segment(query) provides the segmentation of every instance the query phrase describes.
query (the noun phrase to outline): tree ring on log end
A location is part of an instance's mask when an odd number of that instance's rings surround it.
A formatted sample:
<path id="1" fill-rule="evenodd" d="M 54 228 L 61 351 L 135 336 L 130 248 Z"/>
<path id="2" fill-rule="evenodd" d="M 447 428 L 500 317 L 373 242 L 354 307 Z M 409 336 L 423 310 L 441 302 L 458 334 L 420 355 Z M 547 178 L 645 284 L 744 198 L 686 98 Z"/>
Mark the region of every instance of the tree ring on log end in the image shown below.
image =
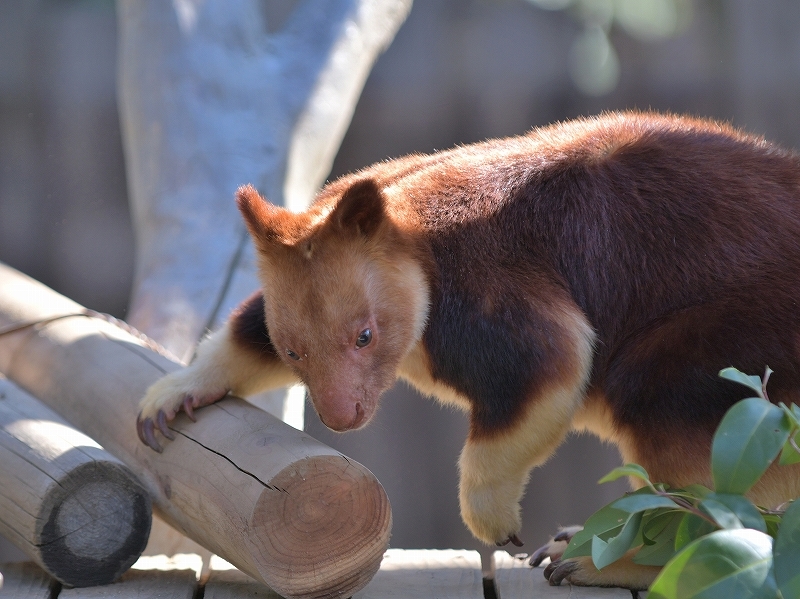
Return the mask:
<path id="1" fill-rule="evenodd" d="M 152 518 L 151 500 L 130 471 L 122 465 L 114 462 L 93 461 L 85 463 L 71 471 L 50 490 L 42 503 L 36 539 L 44 566 L 59 581 L 70 586 L 81 587 L 109 584 L 129 569 L 142 553 L 148 540 Z"/>
<path id="2" fill-rule="evenodd" d="M 385 491 L 373 474 L 362 465 L 337 454 L 310 457 L 293 463 L 274 477 L 257 502 L 252 520 L 251 541 L 267 565 L 260 574 L 278 593 L 291 598 L 309 598 L 348 597 L 365 586 L 377 571 L 388 545 L 391 529 L 391 509 Z"/>

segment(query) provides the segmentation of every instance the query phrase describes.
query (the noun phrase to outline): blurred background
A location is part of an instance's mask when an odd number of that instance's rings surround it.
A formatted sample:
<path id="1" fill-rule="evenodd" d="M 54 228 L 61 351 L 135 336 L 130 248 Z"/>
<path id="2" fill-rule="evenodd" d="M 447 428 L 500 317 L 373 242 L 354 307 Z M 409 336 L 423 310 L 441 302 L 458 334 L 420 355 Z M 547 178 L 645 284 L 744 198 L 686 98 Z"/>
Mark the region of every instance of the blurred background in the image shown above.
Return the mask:
<path id="1" fill-rule="evenodd" d="M 610 110 L 638 108 L 686 113 L 723 119 L 789 147 L 800 147 L 800 5 L 793 0 L 532 0 L 418 0 L 392 45 L 374 66 L 329 178 L 383 159 L 411 152 L 428 152 L 494 137 L 512 135 L 558 120 Z M 128 213 L 126 183 L 116 100 L 116 20 L 112 0 L 28 0 L 0 3 L 0 259 L 89 307 L 125 318 L 133 269 L 133 236 Z M 466 416 L 421 398 L 401 384 L 385 396 L 375 422 L 366 430 L 341 436 L 326 430 L 308 409 L 305 430 L 369 467 L 385 487 L 392 502 L 394 518 L 392 546 L 404 548 L 483 548 L 465 529 L 458 514 L 456 460 L 467 429 Z M 577 523 L 625 490 L 624 484 L 597 486 L 595 481 L 619 462 L 616 451 L 588 436 L 571 438 L 546 465 L 533 473 L 523 505 L 525 551 L 534 551 L 557 526 Z M 0 561 L 21 556 L 0 539 Z"/>

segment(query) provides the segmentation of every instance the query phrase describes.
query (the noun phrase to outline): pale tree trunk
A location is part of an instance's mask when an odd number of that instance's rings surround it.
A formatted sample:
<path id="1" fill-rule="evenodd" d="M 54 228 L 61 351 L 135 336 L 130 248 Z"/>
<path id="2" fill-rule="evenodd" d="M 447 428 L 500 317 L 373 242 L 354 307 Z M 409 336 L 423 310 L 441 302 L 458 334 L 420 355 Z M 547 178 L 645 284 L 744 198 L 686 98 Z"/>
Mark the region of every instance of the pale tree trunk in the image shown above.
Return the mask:
<path id="1" fill-rule="evenodd" d="M 187 362 L 203 333 L 218 326 L 234 306 L 257 288 L 254 253 L 232 198 L 236 187 L 251 182 L 274 203 L 303 210 L 327 175 L 367 76 L 378 54 L 389 44 L 411 8 L 411 0 L 172 0 L 118 0 L 119 60 L 118 92 L 131 207 L 137 245 L 135 281 L 127 320 Z M 304 398 L 302 387 L 288 392 L 274 392 L 255 399 L 256 405 L 302 429 Z M 147 553 L 202 551 L 155 520 Z"/>
<path id="2" fill-rule="evenodd" d="M 318 0 L 257 2 L 253 0 L 174 0 L 120 0 L 118 4 L 120 45 L 119 58 L 119 100 L 131 204 L 137 242 L 135 282 L 128 321 L 186 361 L 204 332 L 224 319 L 229 310 L 257 287 L 251 247 L 233 201 L 234 190 L 243 183 L 252 183 L 274 203 L 302 210 L 327 176 L 369 70 L 380 51 L 387 46 L 410 9 L 411 0 Z M 283 6 L 285 15 L 278 15 L 275 6 Z"/>

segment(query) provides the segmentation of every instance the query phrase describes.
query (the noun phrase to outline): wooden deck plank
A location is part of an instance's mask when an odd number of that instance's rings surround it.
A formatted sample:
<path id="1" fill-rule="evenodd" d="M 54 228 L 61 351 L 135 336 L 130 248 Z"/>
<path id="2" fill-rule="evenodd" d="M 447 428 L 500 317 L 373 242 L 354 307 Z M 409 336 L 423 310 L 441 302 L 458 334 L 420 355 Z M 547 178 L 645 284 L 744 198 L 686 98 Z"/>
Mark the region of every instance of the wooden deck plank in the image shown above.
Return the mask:
<path id="1" fill-rule="evenodd" d="M 483 586 L 480 555 L 476 551 L 454 550 L 407 550 L 391 549 L 386 552 L 379 571 L 366 587 L 354 595 L 353 599 L 414 599 L 418 598 L 453 599 L 483 599 Z M 239 599 L 250 598 L 279 599 L 280 595 L 235 569 L 215 556 L 211 561 L 211 572 L 205 585 L 204 599 Z"/>
<path id="2" fill-rule="evenodd" d="M 477 551 L 457 550 L 409 550 L 391 549 L 386 552 L 379 571 L 366 587 L 354 595 L 353 599 L 411 599 L 420 598 L 453 599 L 482 599 L 484 595 L 480 555 Z"/>
<path id="3" fill-rule="evenodd" d="M 21 563 L 0 564 L 0 599 L 49 599 L 60 584 L 35 563 L 31 562 L 19 562 Z"/>
<path id="4" fill-rule="evenodd" d="M 504 551 L 497 551 L 492 554 L 491 570 L 494 580 L 497 599 L 631 599 L 631 592 L 625 589 L 613 588 L 581 587 L 564 584 L 558 587 L 550 586 L 543 574 L 543 566 L 536 568 L 531 568 L 526 562 L 527 555 L 512 556 Z M 646 599 L 648 593 L 642 592 L 639 598 Z"/>
<path id="5" fill-rule="evenodd" d="M 209 573 L 205 584 L 204 599 L 281 599 L 281 596 L 271 589 L 235 568 L 233 565 L 216 555 L 212 555 L 209 564 Z"/>
<path id="6" fill-rule="evenodd" d="M 129 570 L 120 580 L 112 584 L 83 588 L 63 589 L 57 599 L 149 599 L 155 597 L 162 599 L 190 599 L 194 597 L 197 586 L 196 573 L 192 570 Z"/>
<path id="7" fill-rule="evenodd" d="M 114 584 L 83 588 L 65 589 L 59 594 L 58 599 L 142 599 L 156 597 L 160 599 L 192 599 L 196 593 L 199 578 L 203 565 L 203 560 L 199 555 L 189 554 L 179 554 L 171 557 L 162 555 L 140 557 L 131 569 Z"/>
<path id="8" fill-rule="evenodd" d="M 203 563 L 202 557 L 195 555 L 177 555 L 172 557 L 152 556 L 142 558 L 116 584 L 85 588 L 63 589 L 57 594 L 59 584 L 34 563 L 0 564 L 2 579 L 0 599 L 48 599 L 56 596 L 60 599 L 140 599 L 157 596 L 163 599 L 192 599 L 196 592 Z M 388 550 L 377 575 L 354 599 L 412 599 L 426 597 L 441 599 L 482 599 L 483 591 L 480 557 L 477 552 L 462 550 L 395 550 Z M 631 596 L 628 590 L 577 587 L 566 585 L 551 587 L 543 577 L 542 568 L 530 569 L 523 556 L 512 556 L 502 550 L 493 554 L 491 567 L 497 599 L 627 599 Z M 204 595 L 205 599 L 280 599 L 280 595 L 238 570 L 220 558 L 213 556 L 210 565 L 211 570 L 206 580 Z M 641 598 L 646 599 L 647 593 L 640 593 Z"/>
<path id="9" fill-rule="evenodd" d="M 388 550 L 379 572 L 367 587 L 355 595 L 353 599 L 385 599 L 426 597 L 447 598 L 481 598 L 483 594 L 479 555 L 475 552 L 456 550 Z M 567 585 L 552 588 L 543 577 L 543 566 L 533 570 L 526 564 L 524 555 L 513 557 L 499 550 L 493 558 L 493 569 L 498 598 L 507 599 L 628 599 L 631 593 L 627 590 L 578 587 Z M 247 597 L 271 599 L 279 599 L 278 594 L 239 571 L 216 555 L 211 560 L 211 574 L 206 585 L 205 599 L 235 599 Z M 640 593 L 641 599 L 646 599 L 648 593 Z"/>
<path id="10" fill-rule="evenodd" d="M 204 599 L 281 599 L 281 596 L 271 589 L 235 568 L 225 570 L 211 570 L 205 586 Z"/>

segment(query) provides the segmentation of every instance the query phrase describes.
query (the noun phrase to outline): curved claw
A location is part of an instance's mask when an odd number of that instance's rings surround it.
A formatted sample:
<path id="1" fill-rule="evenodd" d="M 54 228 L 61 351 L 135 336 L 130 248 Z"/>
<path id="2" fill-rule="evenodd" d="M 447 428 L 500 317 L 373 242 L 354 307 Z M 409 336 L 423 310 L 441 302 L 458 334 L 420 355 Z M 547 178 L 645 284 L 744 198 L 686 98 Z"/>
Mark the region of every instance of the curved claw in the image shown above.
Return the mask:
<path id="1" fill-rule="evenodd" d="M 515 547 L 520 547 L 524 545 L 523 540 L 522 542 L 516 534 L 512 534 L 505 540 L 501 542 L 496 543 L 497 546 L 506 546 L 510 541 Z"/>
<path id="2" fill-rule="evenodd" d="M 137 433 L 141 441 L 155 451 L 161 453 L 163 449 L 156 439 L 154 431 L 155 426 L 153 421 L 150 417 L 142 419 L 140 415 L 137 419 Z"/>
<path id="3" fill-rule="evenodd" d="M 550 563 L 544 570 L 544 575 L 551 586 L 559 586 L 563 580 L 578 568 L 578 563 L 573 561 L 564 561 L 558 560 Z"/>
<path id="4" fill-rule="evenodd" d="M 182 403 L 182 407 L 184 411 L 187 415 L 193 422 L 197 422 L 194 412 L 193 399 L 190 395 L 184 398 Z"/>
<path id="5" fill-rule="evenodd" d="M 577 532 L 583 529 L 579 526 L 569 526 L 561 529 L 555 534 L 549 542 L 532 553 L 529 558 L 529 565 L 536 567 L 542 564 L 545 558 L 550 558 L 551 562 L 555 562 L 560 560 L 569 543 Z"/>
<path id="6" fill-rule="evenodd" d="M 545 558 L 549 557 L 550 544 L 548 544 L 539 548 L 531 554 L 528 561 L 529 565 L 533 567 L 537 567 L 543 562 Z"/>
<path id="7" fill-rule="evenodd" d="M 574 527 L 572 527 L 563 529 L 559 532 L 553 537 L 553 541 L 563 541 L 567 542 L 571 541 L 571 540 L 575 533 Z"/>
<path id="8" fill-rule="evenodd" d="M 166 415 L 163 410 L 159 410 L 156 417 L 156 422 L 161 433 L 167 438 L 171 440 L 175 440 L 175 435 L 168 427 Z"/>

